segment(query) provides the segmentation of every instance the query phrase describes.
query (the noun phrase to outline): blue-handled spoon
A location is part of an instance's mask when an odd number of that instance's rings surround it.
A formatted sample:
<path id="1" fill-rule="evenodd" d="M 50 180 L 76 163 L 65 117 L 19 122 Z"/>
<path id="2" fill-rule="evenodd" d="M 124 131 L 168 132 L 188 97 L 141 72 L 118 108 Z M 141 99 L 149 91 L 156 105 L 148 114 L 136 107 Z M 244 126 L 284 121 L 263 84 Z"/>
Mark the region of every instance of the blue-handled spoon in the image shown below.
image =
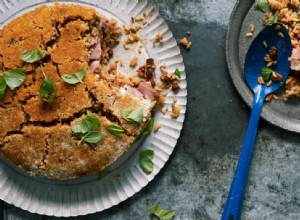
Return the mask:
<path id="1" fill-rule="evenodd" d="M 250 46 L 246 56 L 244 68 L 247 83 L 254 93 L 254 100 L 251 114 L 240 157 L 235 173 L 235 174 L 223 213 L 221 220 L 239 220 L 245 188 L 249 171 L 252 153 L 257 131 L 260 116 L 265 98 L 268 95 L 279 89 L 283 85 L 287 78 L 290 71 L 290 63 L 288 59 L 291 55 L 292 49 L 291 40 L 287 30 L 281 23 L 276 23 L 267 27 L 262 31 L 259 34 L 254 40 Z M 262 75 L 261 68 L 266 66 L 265 56 L 273 47 L 277 49 L 277 64 L 271 67 L 275 71 L 282 75 L 282 81 L 273 81 L 269 88 L 266 84 L 258 84 L 258 77 Z"/>

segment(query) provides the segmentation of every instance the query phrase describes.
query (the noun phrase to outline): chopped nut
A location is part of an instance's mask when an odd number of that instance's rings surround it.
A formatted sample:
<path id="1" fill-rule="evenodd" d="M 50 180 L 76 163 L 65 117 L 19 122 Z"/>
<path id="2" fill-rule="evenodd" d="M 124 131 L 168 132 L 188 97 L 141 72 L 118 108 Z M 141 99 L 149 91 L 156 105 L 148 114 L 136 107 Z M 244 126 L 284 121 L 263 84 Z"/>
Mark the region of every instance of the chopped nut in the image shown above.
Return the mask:
<path id="1" fill-rule="evenodd" d="M 271 80 L 266 83 L 267 87 L 270 87 L 272 84 L 272 80 Z"/>
<path id="2" fill-rule="evenodd" d="M 268 102 L 272 100 L 273 96 L 271 93 L 270 95 L 266 96 L 265 101 Z"/>
<path id="3" fill-rule="evenodd" d="M 161 43 L 163 39 L 163 36 L 159 33 L 157 33 L 153 41 L 153 47 L 155 47 L 156 43 Z"/>
<path id="4" fill-rule="evenodd" d="M 154 79 L 154 70 L 156 67 L 155 63 L 153 58 L 149 58 L 146 60 L 146 64 L 143 65 L 138 68 L 137 72 L 140 76 L 145 78 L 147 80 L 145 81 L 150 81 L 152 86 L 154 87 L 156 83 Z"/>
<path id="5" fill-rule="evenodd" d="M 273 98 L 274 100 L 278 100 L 278 96 L 277 96 L 273 94 Z"/>
<path id="6" fill-rule="evenodd" d="M 262 85 L 263 83 L 264 85 L 264 81 L 262 77 L 261 76 L 257 78 L 257 82 Z"/>
<path id="7" fill-rule="evenodd" d="M 179 82 L 173 82 L 172 85 L 172 90 L 174 91 L 178 91 L 176 90 L 180 89 L 180 87 L 178 83 Z"/>
<path id="8" fill-rule="evenodd" d="M 278 51 L 277 53 L 277 48 L 273 47 L 268 53 L 271 59 L 276 59 L 277 57 Z"/>
<path id="9" fill-rule="evenodd" d="M 142 23 L 144 25 L 146 25 L 148 22 L 145 18 Z"/>
<path id="10" fill-rule="evenodd" d="M 172 119 L 175 119 L 179 117 L 180 113 L 180 106 L 176 105 L 177 104 L 172 104 L 172 111 L 170 115 Z"/>
<path id="11" fill-rule="evenodd" d="M 253 37 L 253 33 L 249 33 L 251 32 L 247 33 L 244 35 L 247 37 Z"/>
<path id="12" fill-rule="evenodd" d="M 162 82 L 163 81 L 165 83 L 172 83 L 173 81 L 177 81 L 178 79 L 178 77 L 174 74 L 169 73 L 167 72 L 168 73 L 163 73 L 160 78 Z"/>
<path id="13" fill-rule="evenodd" d="M 136 66 L 138 62 L 138 57 L 136 56 L 134 56 L 130 61 L 129 63 L 130 67 L 134 68 Z"/>
<path id="14" fill-rule="evenodd" d="M 153 128 L 153 131 L 156 132 L 161 128 L 161 127 L 160 123 L 156 123 Z"/>
<path id="15" fill-rule="evenodd" d="M 255 26 L 252 22 L 250 25 L 250 31 L 253 32 L 254 32 L 255 28 Z"/>
<path id="16" fill-rule="evenodd" d="M 186 36 L 190 36 L 191 34 L 191 32 L 189 31 L 185 33 L 188 35 Z"/>
<path id="17" fill-rule="evenodd" d="M 265 41 L 263 41 L 263 44 L 266 49 L 267 47 L 267 42 Z"/>
<path id="18" fill-rule="evenodd" d="M 267 63 L 267 67 L 271 67 L 273 65 L 273 61 L 271 61 Z"/>
<path id="19" fill-rule="evenodd" d="M 168 112 L 168 107 L 166 106 L 164 107 L 163 107 L 160 109 L 161 113 L 166 114 L 167 110 Z"/>
<path id="20" fill-rule="evenodd" d="M 134 21 L 137 22 L 143 21 L 144 18 L 142 16 L 134 18 Z"/>
<path id="21" fill-rule="evenodd" d="M 282 38 L 284 38 L 284 34 L 282 32 L 278 32 L 278 36 Z"/>
<path id="22" fill-rule="evenodd" d="M 282 82 L 283 78 L 282 75 L 275 71 L 272 71 L 271 78 L 273 81 L 277 81 Z"/>
<path id="23" fill-rule="evenodd" d="M 186 37 L 184 37 L 178 42 L 185 47 L 187 49 L 189 49 L 191 47 L 192 43 L 188 41 Z"/>
<path id="24" fill-rule="evenodd" d="M 276 25 L 275 28 L 275 30 L 280 30 L 281 28 L 281 26 L 280 25 Z"/>

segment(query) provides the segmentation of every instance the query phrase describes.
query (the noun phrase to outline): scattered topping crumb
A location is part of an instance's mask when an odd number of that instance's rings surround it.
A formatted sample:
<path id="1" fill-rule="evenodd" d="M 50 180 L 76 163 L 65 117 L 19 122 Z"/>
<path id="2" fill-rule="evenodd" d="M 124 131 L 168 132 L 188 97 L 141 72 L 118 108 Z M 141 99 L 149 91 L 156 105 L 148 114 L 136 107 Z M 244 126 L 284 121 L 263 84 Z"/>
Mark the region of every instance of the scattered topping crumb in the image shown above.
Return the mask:
<path id="1" fill-rule="evenodd" d="M 149 58 L 146 60 L 146 64 L 142 65 L 137 71 L 138 75 L 145 78 L 146 80 L 151 82 L 152 87 L 155 87 L 155 83 L 156 85 L 154 78 L 154 71 L 156 67 L 155 63 L 154 62 L 153 58 Z"/>
<path id="2" fill-rule="evenodd" d="M 130 67 L 134 68 L 137 64 L 138 62 L 138 58 L 139 57 L 135 56 L 130 60 L 129 66 L 130 64 Z"/>
<path id="3" fill-rule="evenodd" d="M 191 34 L 191 32 L 189 31 L 185 33 L 187 34 L 185 35 L 190 36 Z"/>
<path id="4" fill-rule="evenodd" d="M 275 71 L 272 71 L 271 78 L 273 81 L 277 81 L 282 82 L 283 78 L 282 75 Z"/>
<path id="5" fill-rule="evenodd" d="M 156 123 L 153 128 L 153 131 L 156 132 L 161 128 L 161 127 L 160 123 Z"/>
<path id="6" fill-rule="evenodd" d="M 171 115 L 170 115 L 172 119 L 175 119 L 179 117 L 180 113 L 180 106 L 179 106 L 174 103 L 172 105 L 172 110 Z"/>
<path id="7" fill-rule="evenodd" d="M 165 106 L 160 109 L 161 113 L 166 114 L 166 112 L 170 109 L 166 106 Z"/>
<path id="8" fill-rule="evenodd" d="M 278 96 L 274 95 L 275 94 L 272 94 L 268 95 L 265 99 L 266 102 L 268 102 L 272 100 L 278 100 Z"/>
<path id="9" fill-rule="evenodd" d="M 174 91 L 178 91 L 176 90 L 180 89 L 179 83 L 177 82 L 173 82 L 172 85 L 172 90 Z"/>
<path id="10" fill-rule="evenodd" d="M 267 42 L 265 41 L 263 41 L 263 44 L 265 48 L 269 47 L 267 46 Z"/>
<path id="11" fill-rule="evenodd" d="M 272 85 L 272 81 L 271 80 L 266 83 L 267 87 L 270 87 Z"/>
<path id="12" fill-rule="evenodd" d="M 264 83 L 263 77 L 261 76 L 260 75 L 257 79 L 257 82 L 261 85 L 265 84 Z"/>
<path id="13" fill-rule="evenodd" d="M 189 49 L 191 47 L 192 43 L 191 41 L 190 43 L 186 37 L 182 37 L 184 38 L 180 39 L 179 43 L 185 47 L 187 49 Z"/>
<path id="14" fill-rule="evenodd" d="M 255 29 L 255 25 L 252 23 L 248 26 L 250 26 L 250 32 L 252 32 L 253 33 Z"/>
<path id="15" fill-rule="evenodd" d="M 248 34 L 247 32 L 245 36 L 248 37 L 253 37 L 253 33 L 249 32 Z"/>
<path id="16" fill-rule="evenodd" d="M 161 43 L 163 39 L 163 36 L 159 33 L 157 33 L 153 41 L 153 46 L 154 48 L 157 43 Z"/>
<path id="17" fill-rule="evenodd" d="M 129 49 L 128 44 L 132 44 L 139 41 L 140 39 L 140 38 L 136 33 L 130 32 L 129 36 L 125 39 L 123 46 L 127 51 Z"/>
<path id="18" fill-rule="evenodd" d="M 284 34 L 282 32 L 278 32 L 278 36 L 282 38 L 284 38 Z"/>

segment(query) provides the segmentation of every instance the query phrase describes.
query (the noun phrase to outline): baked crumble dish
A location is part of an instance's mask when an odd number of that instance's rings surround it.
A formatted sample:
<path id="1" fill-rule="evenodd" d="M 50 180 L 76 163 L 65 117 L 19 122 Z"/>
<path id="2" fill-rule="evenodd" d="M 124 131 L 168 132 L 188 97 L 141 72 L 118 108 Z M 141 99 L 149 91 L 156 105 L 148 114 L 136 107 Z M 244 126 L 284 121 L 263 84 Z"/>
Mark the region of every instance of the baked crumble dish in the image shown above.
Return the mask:
<path id="1" fill-rule="evenodd" d="M 149 59 L 140 71 L 139 76 L 126 77 L 118 73 L 115 65 L 109 62 L 113 55 L 113 46 L 118 43 L 118 37 L 122 32 L 115 20 L 110 20 L 100 15 L 93 9 L 76 5 L 55 4 L 54 6 L 43 6 L 19 16 L 4 27 L 0 32 L 0 147 L 1 155 L 32 175 L 54 179 L 69 179 L 83 176 L 99 172 L 115 161 L 128 150 L 140 135 L 147 125 L 154 107 L 161 101 L 161 95 L 156 86 L 153 74 L 155 66 L 153 59 Z"/>

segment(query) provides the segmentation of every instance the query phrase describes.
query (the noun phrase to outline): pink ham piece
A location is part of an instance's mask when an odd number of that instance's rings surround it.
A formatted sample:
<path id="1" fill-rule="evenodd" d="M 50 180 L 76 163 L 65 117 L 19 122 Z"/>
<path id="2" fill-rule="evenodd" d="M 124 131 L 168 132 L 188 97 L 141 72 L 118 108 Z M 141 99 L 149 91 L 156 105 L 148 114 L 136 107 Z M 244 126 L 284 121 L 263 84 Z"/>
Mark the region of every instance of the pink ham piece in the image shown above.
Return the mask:
<path id="1" fill-rule="evenodd" d="M 101 56 L 102 53 L 100 41 L 98 40 L 96 44 L 92 47 L 92 51 L 93 50 L 90 57 L 90 60 L 99 60 Z"/>
<path id="2" fill-rule="evenodd" d="M 127 93 L 135 96 L 139 98 L 143 97 L 143 94 L 141 92 L 136 89 L 129 86 L 125 88 Z"/>
<path id="3" fill-rule="evenodd" d="M 158 92 L 151 86 L 151 82 L 141 82 L 138 87 L 137 89 L 147 98 L 151 99 L 152 100 L 156 100 L 159 96 Z"/>
<path id="4" fill-rule="evenodd" d="M 291 66 L 290 67 L 291 69 L 296 71 L 300 71 L 300 47 L 297 47 L 292 50 L 292 55 L 290 59 Z"/>
<path id="5" fill-rule="evenodd" d="M 94 37 L 92 36 L 90 40 L 90 45 L 92 46 L 98 43 L 96 42 L 99 42 L 99 38 L 98 37 Z"/>
<path id="6" fill-rule="evenodd" d="M 98 60 L 93 60 L 95 61 L 91 61 L 91 63 L 90 63 L 88 68 L 88 72 L 93 73 L 100 64 L 100 61 Z"/>

